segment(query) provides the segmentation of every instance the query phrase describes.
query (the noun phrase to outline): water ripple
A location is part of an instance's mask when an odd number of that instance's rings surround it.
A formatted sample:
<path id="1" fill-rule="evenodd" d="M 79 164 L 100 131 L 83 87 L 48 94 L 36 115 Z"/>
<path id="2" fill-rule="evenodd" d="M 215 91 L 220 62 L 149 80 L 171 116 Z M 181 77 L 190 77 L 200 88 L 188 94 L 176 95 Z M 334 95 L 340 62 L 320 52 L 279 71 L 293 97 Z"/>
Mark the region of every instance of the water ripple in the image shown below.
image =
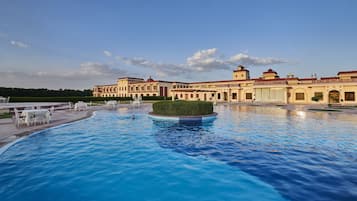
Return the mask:
<path id="1" fill-rule="evenodd" d="M 328 114 L 310 113 L 302 119 L 293 112 L 269 108 L 259 108 L 232 106 L 230 110 L 219 108 L 219 119 L 213 124 L 186 125 L 175 123 L 168 124 L 158 121 L 154 122 L 157 128 L 156 139 L 160 146 L 191 156 L 205 156 L 227 163 L 257 177 L 273 186 L 286 198 L 292 200 L 304 200 L 307 196 L 311 200 L 357 200 L 357 165 L 356 161 L 357 151 L 357 126 L 352 122 L 357 119 L 352 115 L 347 122 L 345 116 L 341 116 Z"/>
<path id="2" fill-rule="evenodd" d="M 236 106 L 219 106 L 215 108 L 219 115 L 216 121 L 203 124 L 180 124 L 171 122 L 153 121 L 146 116 L 151 107 L 145 107 L 140 110 L 121 108 L 117 111 L 100 112 L 93 118 L 59 128 L 46 130 L 17 143 L 0 156 L 0 193 L 1 201 L 15 200 L 56 200 L 172 200 L 307 200 L 357 200 L 357 127 L 355 117 L 337 114 L 293 112 L 275 108 Z M 130 118 L 134 114 L 136 119 Z"/>

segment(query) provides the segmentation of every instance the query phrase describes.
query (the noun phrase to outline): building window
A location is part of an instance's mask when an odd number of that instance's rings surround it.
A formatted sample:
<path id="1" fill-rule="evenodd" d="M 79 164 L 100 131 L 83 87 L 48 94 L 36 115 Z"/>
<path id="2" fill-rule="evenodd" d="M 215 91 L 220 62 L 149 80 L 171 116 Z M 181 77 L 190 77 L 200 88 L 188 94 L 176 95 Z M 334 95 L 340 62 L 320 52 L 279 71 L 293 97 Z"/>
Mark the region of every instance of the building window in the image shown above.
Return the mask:
<path id="1" fill-rule="evenodd" d="M 246 93 L 246 98 L 247 100 L 251 100 L 252 98 L 252 93 Z"/>
<path id="2" fill-rule="evenodd" d="M 304 93 L 296 93 L 295 96 L 295 100 L 305 100 Z"/>
<path id="3" fill-rule="evenodd" d="M 154 96 L 156 96 L 155 92 L 153 95 Z"/>
<path id="4" fill-rule="evenodd" d="M 237 99 L 237 93 L 232 93 L 232 99 Z"/>
<path id="5" fill-rule="evenodd" d="M 193 94 L 190 94 L 190 98 L 193 98 Z"/>
<path id="6" fill-rule="evenodd" d="M 345 101 L 355 101 L 355 92 L 345 92 Z"/>
<path id="7" fill-rule="evenodd" d="M 183 96 L 183 94 L 180 94 L 180 98 L 184 97 Z"/>
<path id="8" fill-rule="evenodd" d="M 321 100 L 322 102 L 323 98 L 323 92 L 316 92 L 315 91 L 314 96 L 317 100 Z"/>
<path id="9" fill-rule="evenodd" d="M 151 90 L 151 87 L 149 86 L 147 86 L 147 90 Z"/>
<path id="10" fill-rule="evenodd" d="M 140 90 L 139 89 L 139 87 L 136 87 L 136 91 Z"/>
<path id="11" fill-rule="evenodd" d="M 154 86 L 153 89 L 156 90 L 157 90 L 157 86 Z"/>
<path id="12" fill-rule="evenodd" d="M 143 86 L 142 85 L 141 90 L 145 90 L 145 87 Z"/>
<path id="13" fill-rule="evenodd" d="M 218 93 L 217 98 L 217 99 L 221 99 L 221 97 L 220 93 Z"/>
<path id="14" fill-rule="evenodd" d="M 199 98 L 199 94 L 196 94 L 196 98 Z"/>

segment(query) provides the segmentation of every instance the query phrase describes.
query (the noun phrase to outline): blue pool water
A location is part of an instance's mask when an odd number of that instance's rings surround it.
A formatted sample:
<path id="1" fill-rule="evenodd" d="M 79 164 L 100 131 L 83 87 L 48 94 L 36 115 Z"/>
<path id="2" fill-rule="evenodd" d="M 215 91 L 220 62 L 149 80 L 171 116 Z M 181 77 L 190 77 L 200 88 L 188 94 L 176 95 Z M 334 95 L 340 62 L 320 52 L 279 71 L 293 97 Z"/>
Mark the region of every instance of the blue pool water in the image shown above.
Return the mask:
<path id="1" fill-rule="evenodd" d="M 357 125 L 355 116 L 341 114 L 313 112 L 309 113 L 291 111 L 275 108 L 240 106 L 219 106 L 214 109 L 220 114 L 215 121 L 206 123 L 180 123 L 160 121 L 153 121 L 146 114 L 151 108 L 133 109 L 121 108 L 117 111 L 100 111 L 92 118 L 61 127 L 46 130 L 26 138 L 12 146 L 0 156 L 0 201 L 51 200 L 55 201 L 64 200 L 173 200 L 288 200 L 357 200 Z M 131 115 L 135 114 L 136 118 L 132 120 Z"/>

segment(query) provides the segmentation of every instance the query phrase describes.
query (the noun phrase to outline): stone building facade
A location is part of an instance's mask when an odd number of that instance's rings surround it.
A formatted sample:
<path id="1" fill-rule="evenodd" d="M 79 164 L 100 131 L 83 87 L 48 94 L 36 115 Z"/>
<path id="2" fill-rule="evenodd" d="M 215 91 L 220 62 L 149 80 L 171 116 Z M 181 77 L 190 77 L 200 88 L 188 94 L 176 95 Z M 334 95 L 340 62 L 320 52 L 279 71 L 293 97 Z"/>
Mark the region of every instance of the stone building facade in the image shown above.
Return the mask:
<path id="1" fill-rule="evenodd" d="M 174 82 L 155 80 L 151 78 L 145 81 L 144 79 L 126 77 L 118 79 L 116 84 L 110 85 L 98 85 L 93 88 L 93 96 L 102 97 L 127 97 L 150 96 L 164 96 L 182 100 L 197 100 L 219 102 L 245 102 L 268 103 L 297 104 L 330 104 L 353 105 L 357 104 L 356 94 L 357 92 L 357 71 L 349 71 L 339 72 L 335 77 L 307 78 L 299 78 L 292 75 L 282 78 L 274 70 L 270 69 L 262 73 L 262 76 L 258 78 L 250 78 L 249 71 L 245 67 L 240 65 L 233 72 L 233 80 L 227 80 L 184 83 L 186 82 Z"/>

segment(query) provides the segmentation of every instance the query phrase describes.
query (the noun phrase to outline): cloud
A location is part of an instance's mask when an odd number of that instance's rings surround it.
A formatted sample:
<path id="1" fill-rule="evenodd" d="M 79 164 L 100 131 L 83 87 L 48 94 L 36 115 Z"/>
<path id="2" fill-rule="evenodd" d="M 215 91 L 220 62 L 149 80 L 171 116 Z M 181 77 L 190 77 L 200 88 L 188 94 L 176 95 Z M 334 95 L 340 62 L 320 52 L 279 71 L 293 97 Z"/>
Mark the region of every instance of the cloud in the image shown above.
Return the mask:
<path id="1" fill-rule="evenodd" d="M 108 57 L 111 57 L 112 55 L 113 54 L 109 51 L 105 50 L 104 52 L 103 50 L 104 55 Z"/>
<path id="2" fill-rule="evenodd" d="M 248 55 L 244 53 L 240 53 L 230 57 L 229 62 L 232 63 L 238 63 L 246 65 L 258 66 L 267 65 L 274 65 L 278 64 L 287 63 L 287 61 L 283 59 L 273 58 L 269 57 L 263 58 L 253 57 Z"/>
<path id="3" fill-rule="evenodd" d="M 0 32 L 0 38 L 6 38 L 8 35 L 6 33 Z"/>
<path id="4" fill-rule="evenodd" d="M 112 67 L 106 64 L 99 63 L 95 62 L 84 62 L 77 68 L 71 71 L 57 72 L 49 72 L 45 71 L 35 72 L 0 72 L 0 78 L 2 86 L 18 87 L 32 87 L 65 88 L 90 88 L 97 84 L 107 84 L 109 79 L 113 84 L 118 77 L 129 75 L 125 70 Z"/>
<path id="5" fill-rule="evenodd" d="M 68 75 L 77 76 L 82 76 L 86 77 L 90 76 L 95 77 L 104 76 L 111 77 L 115 76 L 116 77 L 124 75 L 128 73 L 124 70 L 116 68 L 111 68 L 109 65 L 100 63 L 92 62 L 87 62 L 80 64 L 80 67 L 78 71 Z"/>
<path id="6" fill-rule="evenodd" d="M 184 66 L 180 65 L 180 64 L 160 63 L 155 62 L 148 60 L 144 58 L 136 57 L 132 58 L 126 57 L 117 56 L 116 59 L 128 65 L 150 68 L 156 71 L 156 75 L 160 77 L 164 77 L 170 75 L 170 76 L 184 73 Z"/>
<path id="7" fill-rule="evenodd" d="M 219 56 L 217 47 L 208 49 L 200 50 L 196 52 L 191 56 L 187 57 L 185 63 L 179 64 L 165 63 L 161 63 L 155 62 L 145 58 L 139 57 L 132 57 L 134 58 L 120 56 L 116 56 L 116 59 L 125 64 L 135 66 L 141 67 L 150 68 L 156 71 L 157 75 L 162 77 L 169 76 L 177 76 L 182 75 L 189 76 L 193 72 L 209 72 L 219 70 L 230 70 L 239 64 L 251 66 L 270 65 L 285 63 L 287 62 L 286 60 L 275 58 L 270 57 L 262 58 L 250 56 L 246 53 L 240 53 L 233 56 L 227 59 L 223 56 Z"/>
<path id="8" fill-rule="evenodd" d="M 204 72 L 221 69 L 230 69 L 230 67 L 225 61 L 218 58 L 217 55 L 217 51 L 219 51 L 215 48 L 211 48 L 211 49 L 202 50 L 198 51 L 192 55 L 193 56 L 187 58 L 186 63 L 187 66 L 192 70 L 200 72 Z"/>
<path id="9" fill-rule="evenodd" d="M 24 43 L 25 42 L 11 40 L 10 43 L 12 45 L 16 47 L 23 48 L 27 48 L 30 46 L 28 44 Z"/>

